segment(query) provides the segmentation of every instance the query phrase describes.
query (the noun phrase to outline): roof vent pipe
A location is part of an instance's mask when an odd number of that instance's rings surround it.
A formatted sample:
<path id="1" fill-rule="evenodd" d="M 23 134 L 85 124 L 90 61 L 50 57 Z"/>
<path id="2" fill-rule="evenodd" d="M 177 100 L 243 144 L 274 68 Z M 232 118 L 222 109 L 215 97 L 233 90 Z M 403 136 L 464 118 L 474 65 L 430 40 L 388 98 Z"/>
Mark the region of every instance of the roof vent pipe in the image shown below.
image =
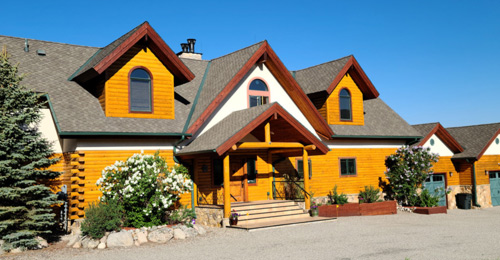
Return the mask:
<path id="1" fill-rule="evenodd" d="M 24 50 L 25 52 L 29 52 L 29 48 L 28 39 L 25 39 L 25 43 Z"/>
<path id="2" fill-rule="evenodd" d="M 189 44 L 187 43 L 181 43 L 182 52 L 185 53 L 189 52 Z"/>
<path id="3" fill-rule="evenodd" d="M 195 45 L 196 39 L 187 39 L 187 41 L 189 45 L 189 51 L 190 53 L 194 53 L 195 51 L 194 47 Z"/>

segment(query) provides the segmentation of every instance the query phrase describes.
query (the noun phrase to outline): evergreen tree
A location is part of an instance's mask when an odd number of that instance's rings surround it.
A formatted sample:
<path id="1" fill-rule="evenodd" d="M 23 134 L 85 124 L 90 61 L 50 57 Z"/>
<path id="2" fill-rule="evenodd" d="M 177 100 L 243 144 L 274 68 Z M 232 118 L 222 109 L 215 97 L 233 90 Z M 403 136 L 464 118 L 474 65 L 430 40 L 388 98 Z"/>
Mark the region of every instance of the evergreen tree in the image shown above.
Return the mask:
<path id="1" fill-rule="evenodd" d="M 35 240 L 36 236 L 49 234 L 56 223 L 55 215 L 49 207 L 58 202 L 56 195 L 51 192 L 49 188 L 40 183 L 57 177 L 60 173 L 46 169 L 59 160 L 50 158 L 53 154 L 49 141 L 43 138 L 37 128 L 41 115 L 40 108 L 44 105 L 40 101 L 40 96 L 34 92 L 25 88 L 20 84 L 23 77 L 18 75 L 18 67 L 10 64 L 8 55 L 4 47 L 0 55 L 0 239 L 4 240 L 4 249 L 21 248 L 27 249 L 36 247 L 39 243 Z"/>

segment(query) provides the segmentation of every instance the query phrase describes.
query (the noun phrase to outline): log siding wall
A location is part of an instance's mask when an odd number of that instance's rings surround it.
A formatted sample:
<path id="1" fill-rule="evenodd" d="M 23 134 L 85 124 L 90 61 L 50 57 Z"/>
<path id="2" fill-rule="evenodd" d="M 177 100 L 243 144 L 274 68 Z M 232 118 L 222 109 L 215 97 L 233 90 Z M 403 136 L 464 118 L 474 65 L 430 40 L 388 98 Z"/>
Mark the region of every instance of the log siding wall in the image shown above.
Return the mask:
<path id="1" fill-rule="evenodd" d="M 348 73 L 342 79 L 337 86 L 332 92 L 323 106 L 319 111 L 326 110 L 328 118 L 328 124 L 353 125 L 364 125 L 363 95 L 361 91 L 353 80 Z M 349 90 L 351 96 L 352 120 L 346 121 L 340 120 L 339 93 L 344 88 Z"/>

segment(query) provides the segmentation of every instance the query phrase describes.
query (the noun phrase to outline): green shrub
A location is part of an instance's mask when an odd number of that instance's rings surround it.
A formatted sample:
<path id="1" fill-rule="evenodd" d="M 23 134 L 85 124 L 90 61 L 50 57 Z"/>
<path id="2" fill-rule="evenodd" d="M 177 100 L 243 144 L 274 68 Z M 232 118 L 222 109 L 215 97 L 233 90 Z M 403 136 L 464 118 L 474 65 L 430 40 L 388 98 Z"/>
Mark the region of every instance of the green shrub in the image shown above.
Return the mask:
<path id="1" fill-rule="evenodd" d="M 348 200 L 347 196 L 343 193 L 342 193 L 339 195 L 337 191 L 337 185 L 335 185 L 332 191 L 331 190 L 328 196 L 329 198 L 329 202 L 332 204 L 337 204 L 342 205 L 347 203 L 348 201 Z"/>
<path id="2" fill-rule="evenodd" d="M 177 224 L 183 224 L 187 226 L 188 227 L 192 227 L 193 225 L 193 221 L 196 217 L 195 210 L 193 209 L 189 209 L 185 207 L 181 208 L 183 209 L 174 210 L 167 213 L 167 223 L 172 225 Z"/>
<path id="3" fill-rule="evenodd" d="M 164 158 L 160 157 L 158 152 L 153 155 L 135 154 L 125 161 L 118 161 L 114 164 L 105 168 L 102 173 L 102 177 L 96 182 L 103 194 L 100 201 L 105 202 L 112 200 L 118 201 L 123 206 L 126 217 L 126 221 L 125 225 L 139 228 L 160 225 L 165 223 L 165 212 L 174 207 L 176 202 L 180 199 L 181 194 L 186 193 L 191 191 L 192 183 L 185 167 L 177 164 L 173 167 L 168 167 Z"/>
<path id="4" fill-rule="evenodd" d="M 94 239 L 98 239 L 104 236 L 105 232 L 112 231 L 119 231 L 123 223 L 124 214 L 123 209 L 119 204 L 111 200 L 106 203 L 98 203 L 97 205 L 94 203 L 90 204 L 88 208 L 85 211 L 85 219 L 82 224 L 81 227 L 82 234 L 89 236 Z"/>
<path id="5" fill-rule="evenodd" d="M 359 196 L 359 203 L 370 203 L 382 201 L 379 198 L 379 189 L 374 187 L 371 185 L 369 186 L 365 186 L 364 191 L 360 191 Z"/>
<path id="6" fill-rule="evenodd" d="M 438 206 L 439 198 L 439 196 L 434 195 L 430 193 L 427 189 L 423 189 L 421 193 L 418 195 L 412 197 L 411 199 L 411 203 L 416 206 L 423 207 L 433 207 Z"/>

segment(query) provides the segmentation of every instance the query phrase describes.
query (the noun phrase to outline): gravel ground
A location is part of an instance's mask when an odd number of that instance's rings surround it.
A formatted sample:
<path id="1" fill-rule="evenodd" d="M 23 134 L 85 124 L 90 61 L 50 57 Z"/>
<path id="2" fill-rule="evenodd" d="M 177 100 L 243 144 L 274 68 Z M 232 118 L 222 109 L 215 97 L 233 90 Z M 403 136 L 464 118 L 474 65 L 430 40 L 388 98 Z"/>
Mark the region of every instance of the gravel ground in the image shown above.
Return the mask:
<path id="1" fill-rule="evenodd" d="M 63 244 L 57 244 L 43 250 L 32 251 L 4 257 L 8 259 L 104 259 L 108 260 L 121 259 L 266 259 L 496 259 L 500 260 L 500 207 L 478 210 L 450 210 L 448 214 L 424 215 L 400 212 L 396 215 L 340 218 L 333 222 L 293 226 L 249 232 L 231 229 L 211 229 L 207 235 L 182 241 L 173 241 L 166 244 L 149 244 L 138 247 L 119 249 L 92 250 L 65 248 Z"/>

